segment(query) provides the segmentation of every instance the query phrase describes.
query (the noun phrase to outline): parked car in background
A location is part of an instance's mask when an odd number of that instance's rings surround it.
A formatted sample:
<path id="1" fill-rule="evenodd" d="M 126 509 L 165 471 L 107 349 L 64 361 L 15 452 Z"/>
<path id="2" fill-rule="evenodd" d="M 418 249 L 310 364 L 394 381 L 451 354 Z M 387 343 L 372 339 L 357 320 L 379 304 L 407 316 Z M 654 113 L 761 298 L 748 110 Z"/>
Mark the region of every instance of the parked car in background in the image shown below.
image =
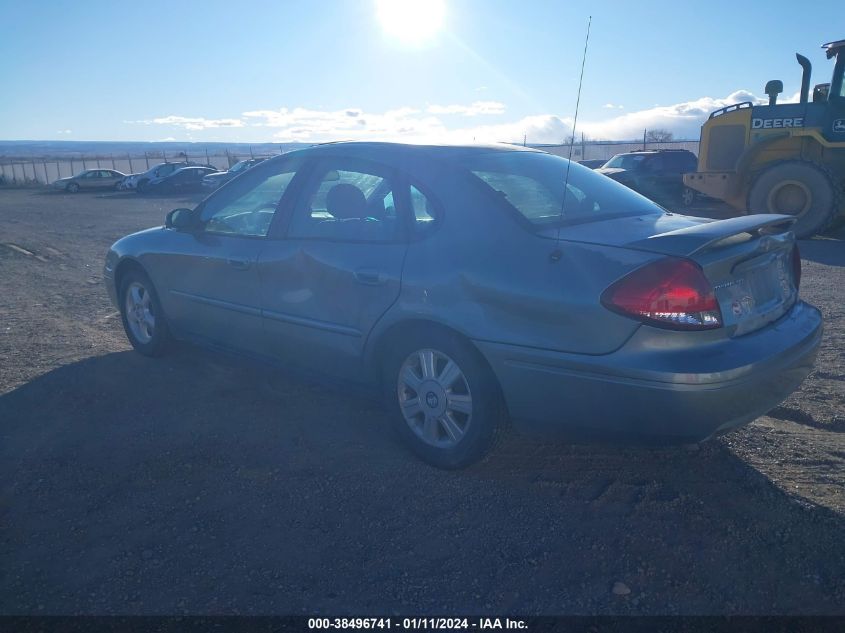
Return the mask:
<path id="1" fill-rule="evenodd" d="M 52 183 L 53 188 L 64 190 L 73 193 L 77 192 L 82 189 L 117 189 L 126 175 L 118 171 L 109 169 L 90 169 L 85 170 L 74 176 L 59 179 Z"/>
<path id="2" fill-rule="evenodd" d="M 617 154 L 602 166 L 597 171 L 661 204 L 690 206 L 696 199 L 695 192 L 684 185 L 683 174 L 697 169 L 697 159 L 694 153 L 687 150 L 659 149 L 661 150 L 644 150 Z"/>
<path id="3" fill-rule="evenodd" d="M 191 166 L 200 166 L 209 168 L 213 171 L 218 171 L 214 166 L 190 161 L 179 161 L 175 162 L 164 162 L 154 166 L 146 171 L 129 175 L 125 177 L 120 186 L 121 190 L 137 190 L 142 193 L 150 183 L 160 180 L 183 168 Z"/>
<path id="4" fill-rule="evenodd" d="M 588 159 L 584 160 L 577 161 L 582 165 L 591 169 L 596 169 L 601 167 L 608 161 L 605 159 Z"/>
<path id="5" fill-rule="evenodd" d="M 214 173 L 214 168 L 206 167 L 189 166 L 177 170 L 167 176 L 150 181 L 145 184 L 143 188 L 138 187 L 138 193 L 145 194 L 158 194 L 171 193 L 194 192 L 202 190 L 202 179 L 209 174 Z"/>
<path id="6" fill-rule="evenodd" d="M 218 171 L 205 176 L 202 182 L 202 186 L 206 189 L 213 190 L 218 188 L 240 174 L 243 173 L 252 167 L 266 160 L 265 158 L 252 158 L 237 162 L 227 171 Z"/>
<path id="7" fill-rule="evenodd" d="M 665 442 L 693 442 L 747 423 L 781 403 L 810 372 L 822 335 L 820 311 L 799 299 L 800 259 L 788 215 L 751 215 L 721 221 L 671 214 L 647 199 L 589 169 L 543 152 L 509 146 L 433 146 L 358 142 L 314 146 L 265 161 L 206 198 L 197 208 L 171 210 L 164 225 L 122 238 L 108 252 L 103 273 L 108 291 L 120 312 L 127 337 L 138 352 L 152 356 L 164 353 L 170 337 L 203 341 L 276 362 L 381 388 L 394 426 L 413 451 L 434 465 L 450 468 L 466 465 L 485 453 L 509 416 L 514 425 Z"/>

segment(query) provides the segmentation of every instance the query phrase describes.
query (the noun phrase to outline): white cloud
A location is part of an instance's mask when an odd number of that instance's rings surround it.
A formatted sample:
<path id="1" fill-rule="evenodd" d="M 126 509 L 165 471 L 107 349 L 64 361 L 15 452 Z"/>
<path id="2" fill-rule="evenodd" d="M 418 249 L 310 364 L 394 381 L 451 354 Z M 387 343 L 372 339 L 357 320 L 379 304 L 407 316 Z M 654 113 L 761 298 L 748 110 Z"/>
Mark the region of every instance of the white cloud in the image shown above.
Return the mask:
<path id="1" fill-rule="evenodd" d="M 602 107 L 606 109 L 624 109 L 624 105 L 618 105 L 611 103 L 607 103 L 602 106 Z"/>
<path id="2" fill-rule="evenodd" d="M 188 131 L 203 131 L 213 128 L 242 128 L 228 137 L 234 140 L 263 140 L 316 142 L 349 139 L 372 139 L 417 141 L 425 139 L 448 140 L 459 142 L 522 142 L 525 137 L 529 143 L 561 143 L 572 134 L 572 119 L 552 113 L 530 115 L 517 120 L 501 121 L 506 109 L 504 104 L 494 101 L 477 101 L 470 104 L 430 105 L 424 108 L 405 107 L 379 112 L 369 112 L 357 107 L 332 110 L 301 108 L 302 107 L 244 111 L 239 118 L 209 119 L 198 117 L 169 116 L 131 122 L 149 125 L 178 126 Z M 605 110 L 583 113 L 576 131 L 578 138 L 583 132 L 589 139 L 606 140 L 628 140 L 642 138 L 643 129 L 667 129 L 677 138 L 698 138 L 700 127 L 713 110 L 743 101 L 759 104 L 767 102 L 747 91 L 741 90 L 721 98 L 705 97 L 665 106 L 657 106 L 636 111 L 599 116 Z M 447 117 L 455 115 L 469 118 L 484 115 L 496 115 L 495 122 L 481 125 L 462 125 Z M 607 103 L 607 109 L 620 109 L 624 106 Z M 795 95 L 780 102 L 797 101 Z"/>
<path id="3" fill-rule="evenodd" d="M 249 111 L 242 113 L 251 126 L 277 128 L 273 135 L 276 140 L 289 141 L 320 141 L 344 139 L 383 138 L 399 138 L 416 137 L 441 134 L 445 129 L 439 119 L 422 114 L 419 109 L 404 107 L 380 113 L 370 113 L 357 108 L 350 108 L 332 111 L 314 110 L 303 108 Z"/>
<path id="4" fill-rule="evenodd" d="M 148 125 L 154 124 L 159 125 L 169 125 L 183 128 L 187 130 L 201 130 L 226 127 L 231 128 L 237 128 L 244 127 L 244 122 L 239 119 L 226 118 L 220 119 L 209 119 L 201 117 L 186 117 L 172 115 L 152 119 L 135 121 L 130 121 L 130 123 L 136 123 Z"/>
<path id="5" fill-rule="evenodd" d="M 724 98 L 703 97 L 698 99 L 666 106 L 660 106 L 624 114 L 605 120 L 585 120 L 580 129 L 588 136 L 595 139 L 622 140 L 640 138 L 644 129 L 665 129 L 671 131 L 676 138 L 698 138 L 701 126 L 711 112 L 722 107 L 744 101 L 760 104 L 766 102 L 747 91 L 742 90 L 732 93 Z"/>
<path id="6" fill-rule="evenodd" d="M 439 105 L 430 105 L 427 109 L 427 113 L 438 115 L 460 115 L 465 116 L 494 115 L 503 114 L 505 111 L 505 105 L 499 102 L 491 101 L 476 101 L 469 105 L 454 104 L 445 106 Z"/>
<path id="7" fill-rule="evenodd" d="M 72 130 L 68 129 L 63 129 L 65 130 L 59 130 L 58 129 L 57 134 L 62 135 L 67 135 L 72 134 Z"/>

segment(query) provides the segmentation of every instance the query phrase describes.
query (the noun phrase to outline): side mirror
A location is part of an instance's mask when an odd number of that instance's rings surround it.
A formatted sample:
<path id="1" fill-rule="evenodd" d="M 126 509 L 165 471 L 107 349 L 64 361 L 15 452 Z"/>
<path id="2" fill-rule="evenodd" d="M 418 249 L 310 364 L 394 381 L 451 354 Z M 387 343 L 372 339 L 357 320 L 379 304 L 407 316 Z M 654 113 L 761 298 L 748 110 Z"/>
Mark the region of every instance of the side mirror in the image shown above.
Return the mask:
<path id="1" fill-rule="evenodd" d="M 192 228 L 195 224 L 195 218 L 193 210 L 186 208 L 178 208 L 169 212 L 166 217 L 165 227 L 178 230 L 186 230 Z"/>

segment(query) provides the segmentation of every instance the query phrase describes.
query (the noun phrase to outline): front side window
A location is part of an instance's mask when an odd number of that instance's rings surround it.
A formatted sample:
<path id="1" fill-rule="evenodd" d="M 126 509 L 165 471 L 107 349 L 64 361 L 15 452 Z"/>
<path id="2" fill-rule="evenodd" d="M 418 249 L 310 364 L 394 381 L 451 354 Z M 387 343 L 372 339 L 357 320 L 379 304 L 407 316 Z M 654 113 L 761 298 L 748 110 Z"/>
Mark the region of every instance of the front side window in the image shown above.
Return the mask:
<path id="1" fill-rule="evenodd" d="M 329 159 L 320 164 L 292 217 L 288 233 L 290 237 L 299 238 L 373 242 L 389 242 L 395 240 L 399 226 L 393 197 L 394 185 L 391 177 L 377 168 L 349 165 L 335 164 Z"/>
<path id="2" fill-rule="evenodd" d="M 264 169 L 252 170 L 207 200 L 202 209 L 200 217 L 206 232 L 255 237 L 263 237 L 267 235 L 272 221 L 282 197 L 293 179 L 300 164 L 300 160 L 289 160 L 281 164 L 269 165 Z"/>
<path id="3" fill-rule="evenodd" d="M 626 187 L 588 168 L 573 162 L 569 165 L 567 182 L 567 159 L 539 152 L 497 152 L 472 156 L 461 163 L 496 196 L 537 228 L 553 225 L 585 222 L 617 217 L 664 213 L 660 207 Z"/>

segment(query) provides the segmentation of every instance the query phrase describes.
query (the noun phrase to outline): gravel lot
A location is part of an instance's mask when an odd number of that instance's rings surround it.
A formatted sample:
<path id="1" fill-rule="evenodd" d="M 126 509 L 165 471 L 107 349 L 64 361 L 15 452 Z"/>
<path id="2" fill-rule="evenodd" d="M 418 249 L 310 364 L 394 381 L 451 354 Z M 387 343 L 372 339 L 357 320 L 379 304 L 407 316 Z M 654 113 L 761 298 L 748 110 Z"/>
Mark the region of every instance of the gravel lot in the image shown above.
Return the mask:
<path id="1" fill-rule="evenodd" d="M 30 190 L 0 190 L 0 614 L 299 614 L 559 614 L 845 614 L 845 230 L 801 244 L 804 260 L 803 296 L 824 311 L 827 331 L 815 372 L 787 402 L 745 429 L 697 447 L 654 449 L 570 445 L 512 435 L 488 460 L 462 472 L 440 472 L 412 459 L 389 433 L 378 405 L 342 388 L 310 382 L 184 345 L 160 361 L 131 353 L 101 282 L 102 261 L 109 244 L 126 233 L 163 222 L 164 212 L 191 201 L 111 193 L 67 195 Z"/>

